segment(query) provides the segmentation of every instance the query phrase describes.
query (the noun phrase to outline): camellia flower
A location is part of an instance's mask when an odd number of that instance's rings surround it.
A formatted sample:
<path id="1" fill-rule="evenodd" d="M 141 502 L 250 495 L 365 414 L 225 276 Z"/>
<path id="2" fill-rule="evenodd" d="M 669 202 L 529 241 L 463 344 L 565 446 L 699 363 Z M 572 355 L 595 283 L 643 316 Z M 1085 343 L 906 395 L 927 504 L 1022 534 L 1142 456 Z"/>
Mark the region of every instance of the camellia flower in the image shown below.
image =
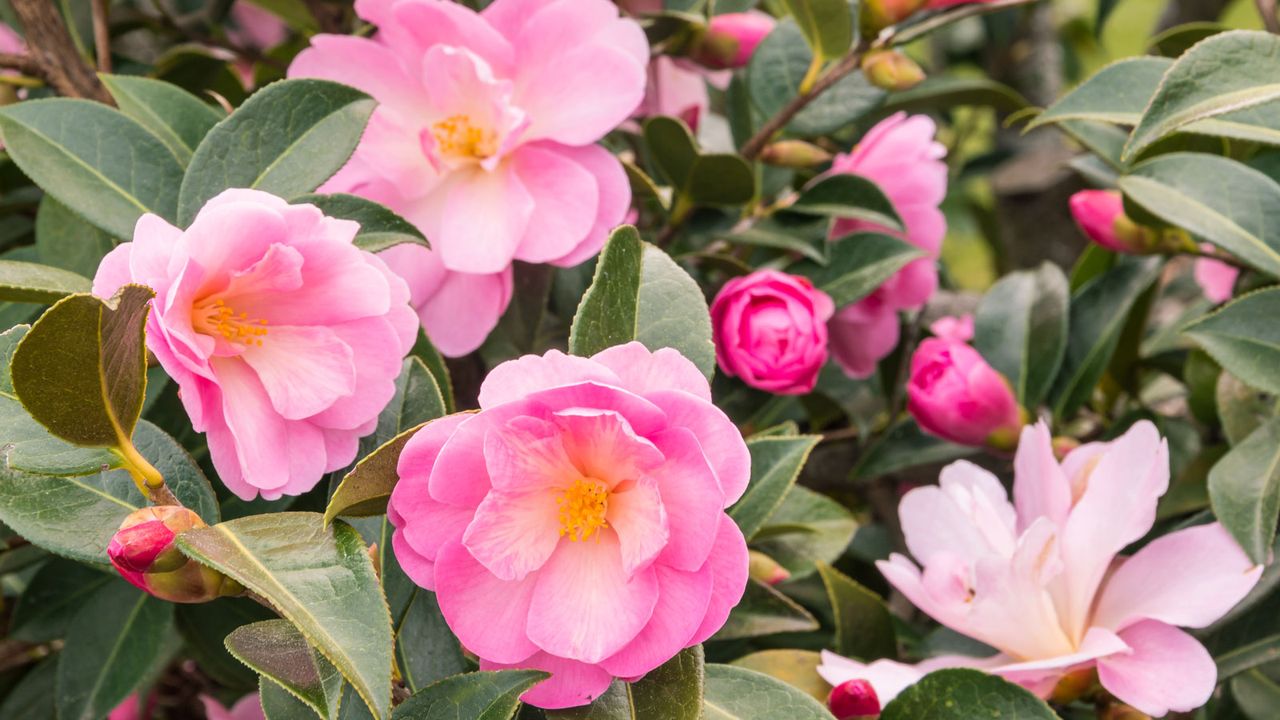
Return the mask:
<path id="1" fill-rule="evenodd" d="M 986 362 L 978 352 L 963 341 L 936 337 L 924 340 L 912 356 L 907 390 L 909 411 L 921 428 L 934 435 L 965 445 L 1011 448 L 1023 423 L 1025 414 L 1016 399 L 1008 380 Z M 947 325 L 944 330 L 958 331 Z"/>
<path id="2" fill-rule="evenodd" d="M 143 507 L 129 514 L 109 543 L 107 552 L 110 562 L 126 581 L 152 595 L 172 602 L 189 603 L 202 603 L 224 595 L 236 595 L 243 591 L 242 586 L 213 569 L 186 557 L 173 543 L 177 535 L 187 530 L 207 526 L 195 512 L 180 506 Z"/>
<path id="3" fill-rule="evenodd" d="M 808 279 L 765 268 L 727 282 L 716 296 L 710 308 L 718 363 L 727 375 L 738 377 L 752 387 L 780 394 L 803 394 L 812 390 L 827 358 L 827 322 L 835 309 L 828 294 L 814 288 Z"/>
<path id="4" fill-rule="evenodd" d="M 1195 280 L 1209 300 L 1216 304 L 1225 302 L 1232 297 L 1235 284 L 1240 272 L 1238 268 L 1222 261 L 1209 258 L 1197 258 L 1194 263 L 1193 272 Z M 1203 251 L 1208 252 L 1216 250 L 1211 244 L 1205 243 L 1200 246 Z"/>
<path id="5" fill-rule="evenodd" d="M 396 557 L 414 582 L 436 593 L 444 618 L 464 646 L 479 657 L 481 669 L 532 668 L 553 673 L 522 699 L 546 709 L 585 705 L 605 691 L 613 678 L 637 679 L 718 630 L 741 597 L 748 577 L 748 553 L 741 531 L 723 510 L 740 498 L 748 483 L 750 458 L 738 429 L 712 402 L 708 382 L 692 363 L 671 348 L 652 352 L 634 341 L 582 359 L 553 351 L 506 362 L 493 369 L 480 388 L 478 413 L 455 414 L 432 422 L 411 438 L 398 461 L 399 477 L 388 506 Z"/>
<path id="6" fill-rule="evenodd" d="M 207 720 L 266 720 L 259 693 L 255 692 L 242 697 L 229 709 L 211 697 L 201 694 L 199 698 L 204 708 Z"/>
<path id="7" fill-rule="evenodd" d="M 946 149 L 932 138 L 937 128 L 930 118 L 896 113 L 873 127 L 850 153 L 836 156 L 830 172 L 861 175 L 877 183 L 894 206 L 907 231 L 902 234 L 863 220 L 841 219 L 834 224 L 832 238 L 839 238 L 854 232 L 872 231 L 897 235 L 926 252 L 927 256 L 910 262 L 867 298 L 839 310 L 830 323 L 831 352 L 846 374 L 856 378 L 869 377 L 875 370 L 876 364 L 896 346 L 899 338 L 898 311 L 922 307 L 937 288 L 936 262 L 947 225 L 939 206 L 947 190 L 947 167 L 942 161 Z"/>
<path id="8" fill-rule="evenodd" d="M 373 38 L 318 34 L 290 66 L 289 76 L 331 79 L 362 89 L 380 102 L 352 159 L 320 191 L 354 193 L 385 204 L 415 224 L 431 241 L 432 251 L 408 244 L 389 249 L 383 256 L 409 282 L 413 303 L 430 338 L 445 355 L 459 356 L 479 347 L 512 298 L 512 260 L 572 267 L 594 256 L 630 206 L 630 188 L 619 160 L 595 143 L 633 114 L 643 98 L 649 49 L 641 28 L 606 0 L 497 0 L 480 13 L 446 0 L 360 0 L 355 7 L 361 18 L 379 27 Z"/>
<path id="9" fill-rule="evenodd" d="M 352 245 L 358 223 L 326 217 L 315 205 L 291 205 L 273 195 L 253 190 L 227 190 L 208 202 L 185 232 L 150 213 L 139 218 L 132 242 L 122 244 L 104 258 L 94 280 L 93 293 L 108 298 L 125 283 L 141 283 L 156 291 L 146 328 L 147 346 L 180 388 L 180 396 L 196 430 L 207 433 L 212 462 L 229 489 L 244 499 L 300 494 L 312 488 L 325 473 L 342 468 L 354 459 L 360 437 L 374 430 L 378 415 L 394 393 L 394 381 L 416 337 L 416 323 L 405 284 L 377 257 Z"/>
<path id="10" fill-rule="evenodd" d="M 719 14 L 710 18 L 704 35 L 692 56 L 698 63 L 714 69 L 740 68 L 746 66 L 760 42 L 773 30 L 776 20 L 768 14 L 758 11 Z"/>
<path id="11" fill-rule="evenodd" d="M 916 488 L 903 498 L 899 511 L 907 546 L 923 570 L 898 553 L 877 564 L 889 582 L 916 606 L 947 627 L 1000 650 L 990 658 L 938 657 L 913 666 L 886 660 L 865 664 L 825 652 L 818 672 L 833 685 L 858 678 L 869 680 L 884 703 L 931 670 L 959 666 L 985 669 L 1047 697 L 1064 676 L 1094 667 L 1102 687 L 1120 700 L 1152 716 L 1195 709 L 1207 702 L 1216 684 L 1217 667 L 1205 648 L 1178 627 L 1203 628 L 1220 618 L 1255 586 L 1261 573 L 1218 522 L 1178 530 L 1153 540 L 1128 558 L 1118 554 L 1149 532 L 1155 521 L 1158 498 L 1169 488 L 1168 448 L 1152 423 L 1142 420 L 1115 441 L 1084 444 L 1059 463 L 1054 458 L 1047 426 L 1025 427 L 1014 464 L 1013 502 L 995 476 L 962 460 L 943 469 L 939 486 Z"/>

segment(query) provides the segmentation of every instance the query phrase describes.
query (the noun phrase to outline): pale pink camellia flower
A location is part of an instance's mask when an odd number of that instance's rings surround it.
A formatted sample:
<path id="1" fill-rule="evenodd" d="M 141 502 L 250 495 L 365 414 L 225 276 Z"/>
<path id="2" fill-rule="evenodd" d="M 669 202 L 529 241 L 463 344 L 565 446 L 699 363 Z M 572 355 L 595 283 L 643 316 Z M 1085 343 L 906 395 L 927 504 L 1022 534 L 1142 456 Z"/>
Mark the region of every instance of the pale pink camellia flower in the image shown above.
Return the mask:
<path id="1" fill-rule="evenodd" d="M 229 709 L 211 697 L 201 694 L 199 698 L 204 708 L 207 720 L 266 720 L 259 693 L 255 692 L 241 698 Z"/>
<path id="2" fill-rule="evenodd" d="M 705 33 L 692 56 L 695 61 L 710 68 L 717 69 L 741 68 L 747 65 L 760 42 L 775 28 L 776 20 L 771 16 L 758 10 L 738 13 L 727 13 L 712 16 L 708 22 Z"/>
<path id="3" fill-rule="evenodd" d="M 725 373 L 739 378 L 752 387 L 778 394 L 803 394 L 811 391 L 827 358 L 827 323 L 834 310 L 831 298 L 805 278 L 769 269 L 764 269 L 728 281 L 716 296 L 710 308 L 718 364 Z"/>
<path id="4" fill-rule="evenodd" d="M 963 460 L 944 468 L 939 485 L 915 489 L 902 498 L 899 513 L 908 549 L 924 570 L 901 554 L 876 564 L 887 580 L 921 610 L 949 628 L 998 649 L 1000 654 L 986 658 L 941 656 L 913 666 L 884 659 L 867 665 L 826 652 L 818 672 L 833 685 L 859 678 L 869 680 L 885 703 L 933 669 L 970 666 L 999 675 L 1045 697 L 1066 674 L 1095 668 L 1102 687 L 1124 703 L 1152 716 L 1192 710 L 1207 702 L 1216 684 L 1216 663 L 1200 643 L 1178 627 L 1203 628 L 1220 618 L 1253 588 L 1262 573 L 1218 522 L 1178 530 L 1157 538 L 1128 558 L 1118 554 L 1152 530 L 1159 497 L 1169 489 L 1168 447 L 1152 423 L 1141 420 L 1115 441 L 1084 444 L 1059 462 L 1054 457 L 1047 425 L 1024 428 L 1015 461 L 1012 503 L 996 476 Z"/>
<path id="5" fill-rule="evenodd" d="M 94 279 L 93 293 L 108 298 L 125 283 L 145 284 L 157 292 L 146 326 L 147 346 L 179 386 L 181 399 L 195 429 L 207 433 L 212 461 L 227 488 L 243 499 L 301 494 L 313 488 L 325 473 L 342 468 L 354 460 L 359 438 L 375 429 L 378 415 L 394 393 L 394 381 L 416 337 L 416 318 L 408 305 L 409 289 L 379 258 L 352 245 L 358 223 L 327 217 L 314 205 L 293 205 L 262 191 L 231 189 L 210 200 L 184 232 L 151 213 L 139 218 L 132 242 L 122 244 L 104 258 Z"/>
<path id="6" fill-rule="evenodd" d="M 321 192 L 349 192 L 383 203 L 416 225 L 431 240 L 432 250 L 404 244 L 383 253 L 389 265 L 408 280 L 415 308 L 429 337 L 445 356 L 463 355 L 479 347 L 511 300 L 513 260 L 570 267 L 595 256 L 630 204 L 630 189 L 620 162 L 596 142 L 631 116 L 644 96 L 649 50 L 643 31 L 607 0 L 496 0 L 480 13 L 448 0 L 358 0 L 356 14 L 379 28 L 372 38 L 319 34 L 292 63 L 289 76 L 327 78 L 364 90 L 380 102 L 351 161 L 321 188 Z"/>
<path id="7" fill-rule="evenodd" d="M 926 252 L 926 257 L 912 261 L 863 300 L 840 309 L 830 323 L 832 355 L 850 377 L 865 378 L 874 373 L 877 363 L 899 343 L 898 311 L 921 308 L 937 288 L 936 262 L 946 230 L 946 220 L 939 207 L 947 191 L 947 167 L 942 160 L 947 150 L 933 139 L 937 126 L 926 116 L 910 116 L 899 112 L 875 125 L 851 152 L 835 157 L 830 173 L 858 174 L 876 182 L 893 204 L 907 231 L 903 234 L 863 220 L 843 219 L 833 224 L 832 239 L 856 232 L 881 232 L 897 236 Z"/>
<path id="8" fill-rule="evenodd" d="M 464 646 L 479 657 L 481 669 L 533 668 L 553 674 L 522 697 L 543 709 L 585 705 L 604 692 L 614 678 L 637 679 L 718 630 L 743 594 L 748 574 L 748 553 L 742 533 L 723 510 L 743 495 L 750 473 L 750 456 L 738 429 L 712 402 L 708 381 L 693 364 L 671 348 L 652 352 L 634 341 L 583 359 L 554 351 L 501 363 L 486 377 L 479 394 L 480 412 L 456 414 L 431 422 L 408 441 L 398 463 L 399 480 L 388 505 L 396 557 L 413 581 L 435 593 L 445 620 Z"/>
<path id="9" fill-rule="evenodd" d="M 1232 297 L 1235 284 L 1240 272 L 1238 268 L 1222 261 L 1209 258 L 1197 258 L 1194 263 L 1193 272 L 1195 280 L 1207 298 L 1215 304 L 1223 303 Z M 1212 244 L 1204 243 L 1200 248 L 1207 253 L 1216 250 Z"/>
<path id="10" fill-rule="evenodd" d="M 964 445 L 1012 448 L 1026 415 L 1017 401 L 1007 379 L 987 363 L 977 351 L 964 342 L 939 338 L 928 338 L 921 343 L 911 358 L 910 375 L 907 386 L 908 410 L 922 429 L 936 436 Z"/>

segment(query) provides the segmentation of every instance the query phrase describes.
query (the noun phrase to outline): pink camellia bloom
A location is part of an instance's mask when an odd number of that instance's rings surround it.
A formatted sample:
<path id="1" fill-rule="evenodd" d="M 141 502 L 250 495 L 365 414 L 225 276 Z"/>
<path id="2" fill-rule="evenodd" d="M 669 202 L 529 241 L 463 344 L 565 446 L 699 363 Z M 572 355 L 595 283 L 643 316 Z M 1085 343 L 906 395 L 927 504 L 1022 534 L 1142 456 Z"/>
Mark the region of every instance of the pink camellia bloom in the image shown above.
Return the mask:
<path id="1" fill-rule="evenodd" d="M 364 90 L 380 102 L 351 161 L 320 190 L 324 192 L 350 192 L 383 203 L 413 222 L 432 242 L 432 251 L 404 244 L 383 254 L 391 268 L 408 279 L 415 307 L 429 336 L 444 354 L 457 357 L 479 347 L 512 298 L 512 260 L 572 267 L 594 256 L 630 206 L 630 189 L 620 162 L 596 142 L 632 115 L 644 96 L 649 50 L 643 31 L 607 0 L 496 0 L 480 14 L 448 0 L 358 0 L 357 15 L 379 28 L 372 38 L 320 34 L 292 63 L 289 76 L 327 78 Z"/>
<path id="2" fill-rule="evenodd" d="M 881 711 L 880 701 L 872 684 L 864 679 L 852 679 L 836 685 L 828 697 L 828 707 L 837 720 L 858 720 L 877 717 Z"/>
<path id="3" fill-rule="evenodd" d="M 925 251 L 927 256 L 911 262 L 865 299 L 839 310 L 831 323 L 832 354 L 847 374 L 858 379 L 873 374 L 877 362 L 896 347 L 899 337 L 898 311 L 922 307 L 937 289 L 936 261 L 946 229 L 946 220 L 939 207 L 947 188 L 947 168 L 942 160 L 946 149 L 932 138 L 937 128 L 931 118 L 897 113 L 875 125 L 850 153 L 836 156 L 830 172 L 861 175 L 877 183 L 894 206 L 907 231 L 901 234 L 863 220 L 842 219 L 833 225 L 833 239 L 855 232 L 873 231 L 896 235 Z"/>
<path id="4" fill-rule="evenodd" d="M 1150 243 L 1145 232 L 1125 215 L 1122 195 L 1118 192 L 1110 190 L 1086 190 L 1075 193 L 1069 200 L 1070 209 L 1080 229 L 1095 243 L 1114 252 L 1130 254 L 1148 252 Z"/>
<path id="5" fill-rule="evenodd" d="M 1218 522 L 1179 530 L 1153 540 L 1128 558 L 1118 554 L 1153 528 L 1158 498 L 1169 488 L 1168 448 L 1153 424 L 1142 420 L 1115 441 L 1084 444 L 1057 462 L 1045 424 L 1024 428 L 1014 464 L 1013 502 L 997 478 L 973 464 L 957 461 L 943 470 L 939 485 L 914 489 L 902 499 L 899 511 L 907 546 L 923 570 L 901 554 L 877 564 L 887 580 L 916 606 L 947 627 L 1000 650 L 990 658 L 951 656 L 934 658 L 913 666 L 882 659 L 868 665 L 825 652 L 818 672 L 833 685 L 857 678 L 869 680 L 885 703 L 928 672 L 945 667 L 972 667 L 992 672 L 1047 697 L 1065 675 L 1093 668 L 1103 688 L 1120 700 L 1152 716 L 1192 710 L 1207 702 L 1216 684 L 1216 665 L 1206 649 L 1178 627 L 1203 628 L 1220 618 L 1254 587 L 1261 573 Z"/>
<path id="6" fill-rule="evenodd" d="M 259 693 L 255 692 L 241 698 L 229 709 L 211 697 L 201 694 L 199 698 L 204 708 L 207 720 L 266 720 Z"/>
<path id="7" fill-rule="evenodd" d="M 715 15 L 709 21 L 704 35 L 692 57 L 701 64 L 714 69 L 740 68 L 746 66 L 758 45 L 774 28 L 776 21 L 771 15 L 758 11 Z"/>
<path id="8" fill-rule="evenodd" d="M 614 678 L 637 679 L 718 630 L 745 590 L 749 560 L 743 534 L 723 510 L 743 495 L 750 473 L 749 453 L 735 425 L 712 404 L 708 382 L 692 363 L 671 348 L 652 352 L 634 341 L 583 359 L 553 351 L 506 362 L 493 369 L 480 388 L 478 413 L 455 414 L 432 422 L 411 438 L 398 461 L 399 477 L 388 506 L 396 557 L 414 582 L 436 593 L 444 618 L 464 646 L 479 657 L 481 669 L 532 668 L 553 674 L 524 695 L 524 700 L 545 709 L 585 705 L 604 692 Z"/>
<path id="9" fill-rule="evenodd" d="M 244 588 L 215 570 L 186 557 L 173 543 L 176 536 L 186 530 L 207 526 L 196 513 L 182 506 L 157 506 L 138 509 L 127 516 L 108 545 L 107 552 L 111 564 L 126 581 L 152 595 L 172 602 L 187 603 L 202 603 L 223 595 L 233 595 L 241 592 Z"/>
<path id="10" fill-rule="evenodd" d="M 716 296 L 710 308 L 718 363 L 727 375 L 738 377 L 752 387 L 779 394 L 803 394 L 811 391 L 827 358 L 827 322 L 835 309 L 828 294 L 815 288 L 808 279 L 765 268 L 727 282 Z"/>
<path id="11" fill-rule="evenodd" d="M 1208 258 L 1197 258 L 1194 264 L 1193 273 L 1196 281 L 1207 298 L 1215 304 L 1224 302 L 1230 299 L 1233 294 L 1235 283 L 1240 273 L 1239 269 L 1225 262 Z M 1201 249 L 1206 252 L 1211 252 L 1216 249 L 1210 244 L 1206 243 L 1201 245 Z"/>
<path id="12" fill-rule="evenodd" d="M 965 445 L 1011 448 L 1023 423 L 1024 412 L 1018 403 L 1007 379 L 987 363 L 978 352 L 963 342 L 930 337 L 922 342 L 911 358 L 910 377 L 907 387 L 909 411 L 922 429 L 936 436 Z"/>
<path id="13" fill-rule="evenodd" d="M 706 73 L 691 68 L 668 56 L 660 55 L 653 58 L 648 67 L 648 82 L 645 97 L 635 114 L 640 118 L 662 115 L 680 118 L 696 133 L 702 120 L 709 111 L 710 104 Z"/>
<path id="14" fill-rule="evenodd" d="M 930 325 L 930 331 L 935 337 L 950 342 L 967 343 L 973 339 L 975 331 L 974 318 L 970 313 L 957 317 L 950 316 L 939 318 Z"/>
<path id="15" fill-rule="evenodd" d="M 373 430 L 379 413 L 394 394 L 394 381 L 416 336 L 416 318 L 408 305 L 409 289 L 379 258 L 352 245 L 358 223 L 327 217 L 313 205 L 293 205 L 261 191 L 232 189 L 210 200 L 184 232 L 151 213 L 139 218 L 132 241 L 119 246 L 104 258 L 93 281 L 93 293 L 106 298 L 127 282 L 145 284 L 156 291 L 146 328 L 147 346 L 178 385 L 181 398 L 196 430 L 207 433 L 212 462 L 226 486 L 243 499 L 301 494 L 313 488 L 324 474 L 344 467 L 355 458 L 359 438 Z"/>

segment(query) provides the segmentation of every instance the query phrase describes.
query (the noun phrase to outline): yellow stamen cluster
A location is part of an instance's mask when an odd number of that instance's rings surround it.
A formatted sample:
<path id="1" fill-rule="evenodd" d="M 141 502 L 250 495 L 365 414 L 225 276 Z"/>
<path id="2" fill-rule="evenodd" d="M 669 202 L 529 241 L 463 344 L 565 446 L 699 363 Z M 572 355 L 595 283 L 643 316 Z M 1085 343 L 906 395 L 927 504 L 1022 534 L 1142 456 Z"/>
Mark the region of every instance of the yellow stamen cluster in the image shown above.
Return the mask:
<path id="1" fill-rule="evenodd" d="M 567 536 L 574 542 L 587 539 L 599 530 L 609 527 L 606 521 L 609 491 L 602 483 L 589 479 L 580 478 L 562 492 L 556 501 L 559 506 L 558 518 L 561 524 L 560 536 Z"/>
<path id="2" fill-rule="evenodd" d="M 495 132 L 484 130 L 474 125 L 468 115 L 458 114 L 432 124 L 432 133 L 437 142 L 439 151 L 445 155 L 478 159 L 488 158 L 498 151 L 498 139 Z"/>
<path id="3" fill-rule="evenodd" d="M 220 298 L 202 312 L 197 311 L 195 321 L 196 329 L 210 335 L 218 334 L 229 341 L 249 345 L 263 346 L 263 336 L 268 335 L 268 321 L 264 319 L 251 320 L 246 313 L 237 313 Z"/>

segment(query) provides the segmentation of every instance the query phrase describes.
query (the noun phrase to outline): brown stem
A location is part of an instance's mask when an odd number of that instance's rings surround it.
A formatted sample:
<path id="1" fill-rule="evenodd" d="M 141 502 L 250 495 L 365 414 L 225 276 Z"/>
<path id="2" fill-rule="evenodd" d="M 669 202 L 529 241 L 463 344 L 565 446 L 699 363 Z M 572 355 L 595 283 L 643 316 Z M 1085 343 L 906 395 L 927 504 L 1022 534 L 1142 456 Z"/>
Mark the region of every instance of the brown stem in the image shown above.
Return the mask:
<path id="1" fill-rule="evenodd" d="M 11 0 L 11 4 L 25 30 L 25 38 L 30 49 L 30 55 L 42 70 L 41 74 L 62 96 L 91 99 L 113 105 L 111 98 L 91 67 L 79 53 L 57 8 L 57 4 L 48 0 Z"/>
<path id="2" fill-rule="evenodd" d="M 182 504 L 164 483 L 156 488 L 151 488 L 149 494 L 149 498 L 154 505 L 162 506 L 167 505 L 178 506 L 182 506 Z"/>
<path id="3" fill-rule="evenodd" d="M 808 91 L 799 94 L 761 127 L 741 148 L 741 155 L 748 160 L 754 160 L 777 133 L 781 131 L 796 115 L 815 100 L 824 92 L 860 66 L 862 54 L 858 48 L 847 55 L 834 67 L 818 79 Z"/>
<path id="4" fill-rule="evenodd" d="M 1277 14 L 1277 4 L 1276 0 L 1256 0 L 1256 5 L 1262 19 L 1264 26 L 1268 32 L 1275 34 L 1280 34 L 1280 15 Z"/>
<path id="5" fill-rule="evenodd" d="M 1232 266 L 1242 271 L 1250 270 L 1251 267 L 1233 255 L 1217 250 L 1212 250 L 1206 251 L 1198 248 L 1194 250 L 1185 250 L 1181 254 L 1202 258 L 1215 260 Z"/>
<path id="6" fill-rule="evenodd" d="M 107 0 L 92 0 L 91 8 L 93 29 L 97 63 L 99 73 L 112 73 L 112 68 Z"/>
<path id="7" fill-rule="evenodd" d="M 36 60 L 30 56 L 25 54 L 5 53 L 0 53 L 0 67 L 16 70 L 22 74 L 40 78 L 44 78 L 45 74 L 44 70 Z"/>

